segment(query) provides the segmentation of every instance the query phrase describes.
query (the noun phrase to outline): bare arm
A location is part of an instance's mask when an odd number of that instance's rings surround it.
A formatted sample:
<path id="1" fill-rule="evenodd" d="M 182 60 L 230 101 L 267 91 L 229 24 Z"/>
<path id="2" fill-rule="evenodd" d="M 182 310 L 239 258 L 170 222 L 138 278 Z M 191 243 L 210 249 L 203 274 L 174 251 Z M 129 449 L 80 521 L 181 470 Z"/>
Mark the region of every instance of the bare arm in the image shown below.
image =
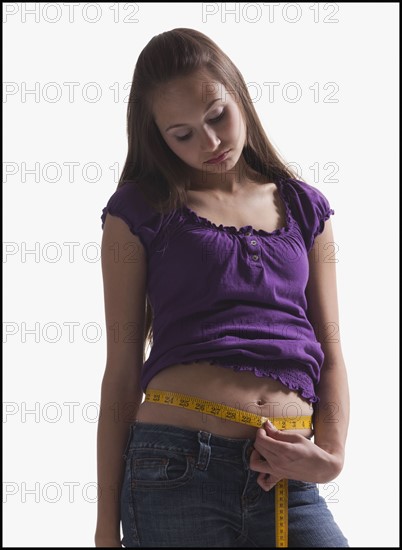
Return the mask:
<path id="1" fill-rule="evenodd" d="M 334 241 L 331 220 L 325 222 L 324 231 L 316 237 L 314 245 L 309 254 L 310 275 L 306 291 L 306 295 L 308 303 L 308 316 L 314 328 L 317 338 L 321 344 L 325 357 L 317 390 L 317 394 L 320 399 L 320 403 L 314 405 L 314 443 L 336 457 L 338 461 L 338 474 L 342 470 L 344 461 L 345 448 L 349 423 L 350 401 L 347 373 L 341 347 L 337 293 L 336 274 L 337 245 Z"/>
<path id="2" fill-rule="evenodd" d="M 145 314 L 146 280 L 146 253 L 138 237 L 132 234 L 124 221 L 117 217 L 108 214 L 105 221 L 101 248 L 107 337 L 107 361 L 101 389 L 100 416 L 98 425 L 97 444 L 98 505 L 95 543 L 96 547 L 120 547 L 120 494 L 124 475 L 125 463 L 122 457 L 128 437 L 130 424 L 134 422 L 143 394 L 140 383 L 140 378 L 143 362 L 143 342 Z"/>

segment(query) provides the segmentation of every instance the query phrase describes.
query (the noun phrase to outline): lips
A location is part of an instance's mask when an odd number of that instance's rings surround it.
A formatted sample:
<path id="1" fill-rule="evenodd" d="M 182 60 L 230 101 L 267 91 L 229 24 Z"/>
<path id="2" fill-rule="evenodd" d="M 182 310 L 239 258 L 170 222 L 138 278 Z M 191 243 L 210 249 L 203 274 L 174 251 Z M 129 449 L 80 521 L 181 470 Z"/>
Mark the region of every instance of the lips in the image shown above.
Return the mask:
<path id="1" fill-rule="evenodd" d="M 212 163 L 217 162 L 223 159 L 230 150 L 226 150 L 228 151 L 224 151 L 223 153 L 216 157 L 210 159 L 205 163 Z"/>

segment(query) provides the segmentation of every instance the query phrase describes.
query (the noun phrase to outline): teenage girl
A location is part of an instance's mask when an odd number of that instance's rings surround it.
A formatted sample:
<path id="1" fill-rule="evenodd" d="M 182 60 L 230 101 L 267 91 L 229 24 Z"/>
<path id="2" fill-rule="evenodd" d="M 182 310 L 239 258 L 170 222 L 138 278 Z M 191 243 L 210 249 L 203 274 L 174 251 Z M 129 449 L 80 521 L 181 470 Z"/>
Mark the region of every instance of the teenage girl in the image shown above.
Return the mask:
<path id="1" fill-rule="evenodd" d="M 340 341 L 331 208 L 326 197 L 315 187 L 301 180 L 286 166 L 265 135 L 240 71 L 213 41 L 197 30 L 180 28 L 155 36 L 143 49 L 136 64 L 128 106 L 128 154 L 118 187 L 103 210 L 102 265 L 107 333 L 107 362 L 101 390 L 101 413 L 98 430 L 98 467 L 99 497 L 95 544 L 100 547 L 215 547 L 275 547 L 275 483 L 284 478 L 288 480 L 289 547 L 348 547 L 347 542 L 316 486 L 335 479 L 343 468 L 349 417 L 349 398 L 347 376 Z M 268 425 L 258 428 L 186 408 L 142 400 L 150 389 L 181 393 L 270 418 L 312 416 L 313 427 L 280 431 Z M 147 361 L 144 351 L 151 334 L 153 344 Z"/>

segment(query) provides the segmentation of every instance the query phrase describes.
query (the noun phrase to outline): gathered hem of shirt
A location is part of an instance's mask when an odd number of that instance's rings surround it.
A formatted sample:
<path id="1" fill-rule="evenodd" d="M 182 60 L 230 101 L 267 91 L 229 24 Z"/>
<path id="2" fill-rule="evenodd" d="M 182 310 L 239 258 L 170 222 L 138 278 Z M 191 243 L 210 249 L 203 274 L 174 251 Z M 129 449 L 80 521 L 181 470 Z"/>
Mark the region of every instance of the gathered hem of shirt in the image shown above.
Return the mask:
<path id="1" fill-rule="evenodd" d="M 271 232 L 261 229 L 257 229 L 250 225 L 243 226 L 240 228 L 233 226 L 226 226 L 222 224 L 218 225 L 206 218 L 197 214 L 196 212 L 186 205 L 182 206 L 182 211 L 191 219 L 204 227 L 232 234 L 245 234 L 249 232 L 262 236 L 273 236 L 280 235 L 289 231 L 294 221 L 290 209 L 287 199 L 283 191 L 281 180 L 279 180 L 276 184 L 280 195 L 285 206 L 286 217 L 285 226 L 274 230 Z"/>
<path id="2" fill-rule="evenodd" d="M 325 221 L 327 221 L 330 217 L 330 216 L 335 214 L 335 213 L 334 209 L 331 209 L 331 208 L 327 210 L 325 214 L 319 221 L 319 225 L 313 236 L 314 239 L 320 234 L 323 232 L 324 228 Z"/>
<path id="3" fill-rule="evenodd" d="M 206 359 L 202 358 L 185 361 L 180 361 L 180 364 L 188 364 L 202 362 L 207 362 L 211 364 L 231 369 L 237 372 L 244 371 L 252 372 L 256 377 L 269 377 L 279 381 L 290 389 L 298 392 L 300 396 L 308 400 L 312 403 L 319 403 L 320 400 L 318 396 L 314 393 L 313 384 L 310 377 L 300 371 L 295 371 L 295 368 L 289 369 L 280 367 L 280 371 L 271 369 L 264 367 L 264 369 L 249 364 L 245 365 L 234 364 L 226 361 L 221 357 L 219 358 L 210 358 Z M 297 378 L 303 376 L 311 389 L 302 386 L 300 382 Z"/>

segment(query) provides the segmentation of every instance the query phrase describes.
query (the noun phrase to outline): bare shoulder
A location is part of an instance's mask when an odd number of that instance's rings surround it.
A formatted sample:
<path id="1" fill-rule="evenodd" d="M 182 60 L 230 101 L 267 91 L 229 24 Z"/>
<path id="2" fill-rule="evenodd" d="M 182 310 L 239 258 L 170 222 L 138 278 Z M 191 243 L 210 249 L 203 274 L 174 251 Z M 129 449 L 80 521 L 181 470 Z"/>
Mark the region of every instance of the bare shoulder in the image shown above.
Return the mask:
<path id="1" fill-rule="evenodd" d="M 143 338 L 145 317 L 146 287 L 147 272 L 146 267 L 146 251 L 138 236 L 132 233 L 124 220 L 119 217 L 108 214 L 105 221 L 101 246 L 101 256 L 107 337 L 107 363 L 131 372 L 134 364 L 139 370 L 142 366 L 143 352 Z"/>

